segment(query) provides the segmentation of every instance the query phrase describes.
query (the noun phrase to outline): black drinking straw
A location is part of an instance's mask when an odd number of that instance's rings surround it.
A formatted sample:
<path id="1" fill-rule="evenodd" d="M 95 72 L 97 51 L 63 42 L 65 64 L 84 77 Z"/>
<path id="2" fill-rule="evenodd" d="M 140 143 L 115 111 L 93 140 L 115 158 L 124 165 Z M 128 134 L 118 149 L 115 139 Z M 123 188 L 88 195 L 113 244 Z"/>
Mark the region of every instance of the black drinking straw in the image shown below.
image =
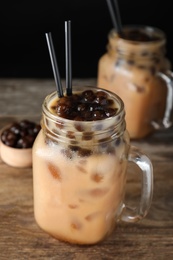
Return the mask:
<path id="1" fill-rule="evenodd" d="M 58 96 L 60 99 L 63 95 L 63 92 L 60 76 L 57 62 L 54 48 L 52 37 L 51 33 L 50 32 L 45 34 L 46 36 L 47 43 L 50 56 L 53 72 L 56 85 Z"/>
<path id="2" fill-rule="evenodd" d="M 118 34 L 119 33 L 122 31 L 122 26 L 120 14 L 117 0 L 111 1 L 112 0 L 107 0 L 107 3 L 109 11 L 111 16 L 112 22 L 114 27 Z"/>
<path id="3" fill-rule="evenodd" d="M 71 52 L 71 21 L 65 21 L 65 46 L 66 62 L 66 92 L 68 96 L 71 95 L 72 95 L 72 69 Z"/>

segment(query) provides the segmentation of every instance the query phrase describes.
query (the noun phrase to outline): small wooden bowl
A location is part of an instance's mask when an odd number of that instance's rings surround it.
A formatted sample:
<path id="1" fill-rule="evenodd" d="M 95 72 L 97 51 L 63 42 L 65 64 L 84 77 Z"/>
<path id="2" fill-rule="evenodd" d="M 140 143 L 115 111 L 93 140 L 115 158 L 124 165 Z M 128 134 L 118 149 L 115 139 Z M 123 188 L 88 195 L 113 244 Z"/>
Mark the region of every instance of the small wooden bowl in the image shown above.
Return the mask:
<path id="1" fill-rule="evenodd" d="M 0 151 L 1 159 L 7 164 L 14 167 L 21 167 L 19 168 L 31 167 L 32 165 L 32 148 L 21 148 L 23 149 L 15 148 L 5 145 L 0 139 Z"/>

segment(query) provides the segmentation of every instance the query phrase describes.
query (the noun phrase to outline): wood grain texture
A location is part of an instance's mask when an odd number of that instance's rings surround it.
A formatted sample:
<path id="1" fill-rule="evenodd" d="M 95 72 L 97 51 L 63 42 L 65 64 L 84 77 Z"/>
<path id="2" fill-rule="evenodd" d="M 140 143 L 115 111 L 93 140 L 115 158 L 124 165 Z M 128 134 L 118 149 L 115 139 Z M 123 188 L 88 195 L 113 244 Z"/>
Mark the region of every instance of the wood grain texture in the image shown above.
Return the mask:
<path id="1" fill-rule="evenodd" d="M 132 141 L 132 144 L 137 146 L 149 155 L 153 163 L 154 173 L 154 192 L 152 204 L 149 212 L 145 219 L 136 224 L 131 224 L 119 223 L 112 235 L 104 241 L 94 246 L 81 246 L 71 245 L 57 240 L 42 231 L 37 225 L 34 218 L 33 203 L 32 168 L 24 169 L 14 168 L 4 164 L 0 158 L 0 260 L 26 260 L 30 259 L 73 260 L 85 260 L 138 259 L 157 260 L 162 259 L 173 260 L 173 129 L 168 131 L 159 133 L 139 141 Z M 54 85 L 52 81 L 26 80 L 5 80 L 0 80 L 0 92 L 3 93 L 0 99 L 0 127 L 10 122 L 14 119 L 25 118 L 30 115 L 34 119 L 39 119 L 40 107 L 41 100 L 51 85 L 53 90 Z M 129 165 L 127 185 L 126 199 L 129 204 L 134 205 L 138 202 L 140 189 L 140 177 L 133 166 Z M 27 92 L 29 101 L 28 104 L 32 104 L 33 94 L 34 92 L 34 86 L 37 86 L 36 94 L 33 95 L 40 100 L 35 106 L 29 108 L 25 101 L 21 106 L 20 111 L 15 109 L 11 93 L 15 93 L 17 99 L 24 99 Z M 76 80 L 76 84 L 86 84 L 93 85 L 96 80 Z M 5 104 L 11 100 L 8 111 L 5 111 Z M 27 114 L 28 109 L 30 109 L 29 113 Z"/>

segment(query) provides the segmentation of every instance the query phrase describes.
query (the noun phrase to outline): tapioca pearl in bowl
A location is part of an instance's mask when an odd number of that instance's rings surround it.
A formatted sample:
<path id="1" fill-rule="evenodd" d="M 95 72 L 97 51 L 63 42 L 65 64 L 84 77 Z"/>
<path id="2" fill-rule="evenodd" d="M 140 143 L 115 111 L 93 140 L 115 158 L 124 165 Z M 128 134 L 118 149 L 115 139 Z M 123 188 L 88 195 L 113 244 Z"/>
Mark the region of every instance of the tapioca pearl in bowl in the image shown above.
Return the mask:
<path id="1" fill-rule="evenodd" d="M 1 130 L 0 137 L 0 151 L 1 159 L 7 164 L 14 167 L 31 167 L 32 165 L 32 147 L 36 137 L 40 130 L 41 129 L 40 124 L 27 120 L 20 120 L 22 121 L 12 123 L 12 124 L 6 126 Z"/>

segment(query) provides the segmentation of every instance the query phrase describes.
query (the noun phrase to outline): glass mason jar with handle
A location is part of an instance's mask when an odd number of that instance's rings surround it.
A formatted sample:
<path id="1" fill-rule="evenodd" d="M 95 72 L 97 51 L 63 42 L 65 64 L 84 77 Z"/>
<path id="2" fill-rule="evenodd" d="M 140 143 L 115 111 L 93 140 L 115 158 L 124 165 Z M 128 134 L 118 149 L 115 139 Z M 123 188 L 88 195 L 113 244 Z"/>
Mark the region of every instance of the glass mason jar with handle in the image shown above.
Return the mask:
<path id="1" fill-rule="evenodd" d="M 56 91 L 45 98 L 42 108 L 42 128 L 35 141 L 33 149 L 33 174 L 34 196 L 34 212 L 36 221 L 41 228 L 48 233 L 56 238 L 70 243 L 83 244 L 94 244 L 102 240 L 113 232 L 118 220 L 122 220 L 128 222 L 135 222 L 145 217 L 150 207 L 153 193 L 153 171 L 152 164 L 149 158 L 137 148 L 130 146 L 129 137 L 128 133 L 126 129 L 124 105 L 121 99 L 115 94 L 108 91 L 97 88 L 89 87 L 73 87 L 74 101 L 80 95 L 86 93 L 90 93 L 89 99 L 96 100 L 97 105 L 90 103 L 84 103 L 91 113 L 93 107 L 103 106 L 103 112 L 109 113 L 114 110 L 105 109 L 105 103 L 112 104 L 117 113 L 107 118 L 87 121 L 88 110 L 85 112 L 86 120 L 73 120 L 64 118 L 59 116 L 55 113 L 58 99 Z M 135 163 L 139 167 L 142 174 L 141 199 L 135 210 L 131 209 L 125 204 L 124 199 L 126 188 L 127 167 L 128 161 Z M 66 105 L 71 107 L 69 100 Z M 74 113 L 72 108 L 69 113 Z M 80 115 L 82 118 L 82 110 Z"/>
<path id="2" fill-rule="evenodd" d="M 127 128 L 131 138 L 134 139 L 142 138 L 152 133 L 157 129 L 169 128 L 172 124 L 172 116 L 173 94 L 171 65 L 169 61 L 165 56 L 166 48 L 165 46 L 166 42 L 165 34 L 160 30 L 152 27 L 138 26 L 127 26 L 122 28 L 123 30 L 120 36 L 113 30 L 109 33 L 107 52 L 99 59 L 98 66 L 97 86 L 112 91 L 121 97 L 125 105 Z"/>

